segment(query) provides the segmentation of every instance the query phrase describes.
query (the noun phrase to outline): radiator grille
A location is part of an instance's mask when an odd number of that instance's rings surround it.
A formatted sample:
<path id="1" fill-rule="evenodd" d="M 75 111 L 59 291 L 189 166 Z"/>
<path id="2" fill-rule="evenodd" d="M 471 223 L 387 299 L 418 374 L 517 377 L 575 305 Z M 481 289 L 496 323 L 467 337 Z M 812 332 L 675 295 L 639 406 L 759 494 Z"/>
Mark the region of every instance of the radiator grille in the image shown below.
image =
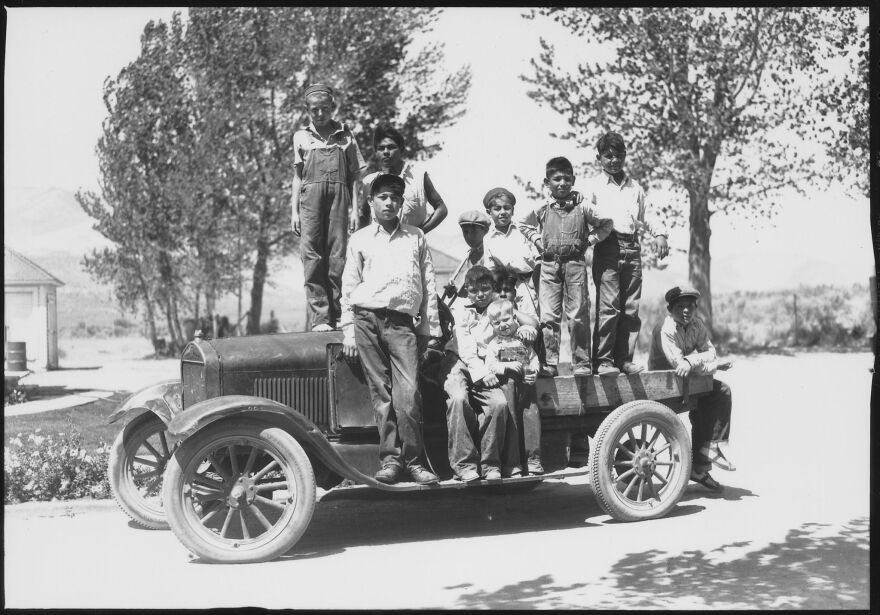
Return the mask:
<path id="1" fill-rule="evenodd" d="M 267 398 L 284 404 L 300 412 L 317 425 L 330 425 L 330 406 L 328 392 L 328 377 L 322 377 L 279 377 L 277 378 L 259 378 L 254 381 L 253 395 Z"/>

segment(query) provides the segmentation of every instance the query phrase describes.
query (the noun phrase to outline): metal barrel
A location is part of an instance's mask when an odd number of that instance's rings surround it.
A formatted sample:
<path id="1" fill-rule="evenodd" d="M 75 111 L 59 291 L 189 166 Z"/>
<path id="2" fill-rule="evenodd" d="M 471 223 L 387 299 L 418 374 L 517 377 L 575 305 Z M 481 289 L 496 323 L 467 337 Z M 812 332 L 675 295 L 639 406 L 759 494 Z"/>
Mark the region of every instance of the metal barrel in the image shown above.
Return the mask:
<path id="1" fill-rule="evenodd" d="M 27 371 L 26 352 L 26 342 L 7 342 L 7 371 Z"/>

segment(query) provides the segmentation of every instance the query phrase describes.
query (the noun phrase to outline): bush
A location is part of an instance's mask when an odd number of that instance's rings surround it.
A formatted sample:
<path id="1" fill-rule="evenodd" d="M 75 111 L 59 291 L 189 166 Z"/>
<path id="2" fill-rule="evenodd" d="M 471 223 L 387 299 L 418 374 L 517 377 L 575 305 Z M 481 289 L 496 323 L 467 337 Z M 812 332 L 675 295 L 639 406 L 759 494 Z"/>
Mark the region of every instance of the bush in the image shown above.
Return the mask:
<path id="1" fill-rule="evenodd" d="M 18 433 L 4 449 L 4 504 L 11 504 L 32 501 L 66 500 L 87 497 L 99 499 L 108 498 L 110 494 L 107 472 L 110 446 L 102 442 L 96 451 L 90 452 L 83 448 L 81 434 L 74 429 L 66 433 L 42 435 L 38 428 L 35 433 L 25 435 Z"/>
<path id="2" fill-rule="evenodd" d="M 27 402 L 29 398 L 28 390 L 24 386 L 17 383 L 11 386 L 7 381 L 5 388 L 4 406 L 8 406 L 21 403 Z"/>

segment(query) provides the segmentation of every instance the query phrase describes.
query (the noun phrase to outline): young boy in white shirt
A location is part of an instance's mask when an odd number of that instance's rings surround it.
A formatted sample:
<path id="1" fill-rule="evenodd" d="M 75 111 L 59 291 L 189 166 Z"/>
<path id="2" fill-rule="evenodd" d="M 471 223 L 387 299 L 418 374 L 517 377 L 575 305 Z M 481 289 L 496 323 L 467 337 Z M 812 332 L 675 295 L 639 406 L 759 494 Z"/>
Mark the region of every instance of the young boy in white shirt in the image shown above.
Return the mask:
<path id="1" fill-rule="evenodd" d="M 349 360 L 359 356 L 378 420 L 380 443 L 380 469 L 375 476 L 376 480 L 388 484 L 397 483 L 404 472 L 419 484 L 437 483 L 440 478 L 424 467 L 425 451 L 422 430 L 422 399 L 417 386 L 419 358 L 417 334 L 439 338 L 441 334 L 437 308 L 433 265 L 424 234 L 420 229 L 400 223 L 398 216 L 403 202 L 404 180 L 397 175 L 386 174 L 377 177 L 371 185 L 370 196 L 375 222 L 351 235 L 342 282 L 342 310 L 343 350 Z"/>

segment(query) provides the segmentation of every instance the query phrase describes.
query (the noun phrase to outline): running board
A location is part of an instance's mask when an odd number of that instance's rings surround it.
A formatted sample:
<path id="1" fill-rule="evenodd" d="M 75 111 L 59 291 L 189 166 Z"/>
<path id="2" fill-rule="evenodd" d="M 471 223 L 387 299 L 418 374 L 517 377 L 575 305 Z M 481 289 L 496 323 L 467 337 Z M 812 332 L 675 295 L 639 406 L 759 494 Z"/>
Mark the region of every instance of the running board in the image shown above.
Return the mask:
<path id="1" fill-rule="evenodd" d="M 466 482 L 453 479 L 447 479 L 434 484 L 423 485 L 412 482 L 401 482 L 391 485 L 379 483 L 375 486 L 360 484 L 341 485 L 331 488 L 327 493 L 345 490 L 356 490 L 375 489 L 398 492 L 407 491 L 435 491 L 445 489 L 459 489 L 494 486 L 514 485 L 551 480 L 562 480 L 572 477 L 586 475 L 590 468 L 586 467 L 569 467 L 542 475 L 518 476 L 491 480 L 483 479 Z"/>

